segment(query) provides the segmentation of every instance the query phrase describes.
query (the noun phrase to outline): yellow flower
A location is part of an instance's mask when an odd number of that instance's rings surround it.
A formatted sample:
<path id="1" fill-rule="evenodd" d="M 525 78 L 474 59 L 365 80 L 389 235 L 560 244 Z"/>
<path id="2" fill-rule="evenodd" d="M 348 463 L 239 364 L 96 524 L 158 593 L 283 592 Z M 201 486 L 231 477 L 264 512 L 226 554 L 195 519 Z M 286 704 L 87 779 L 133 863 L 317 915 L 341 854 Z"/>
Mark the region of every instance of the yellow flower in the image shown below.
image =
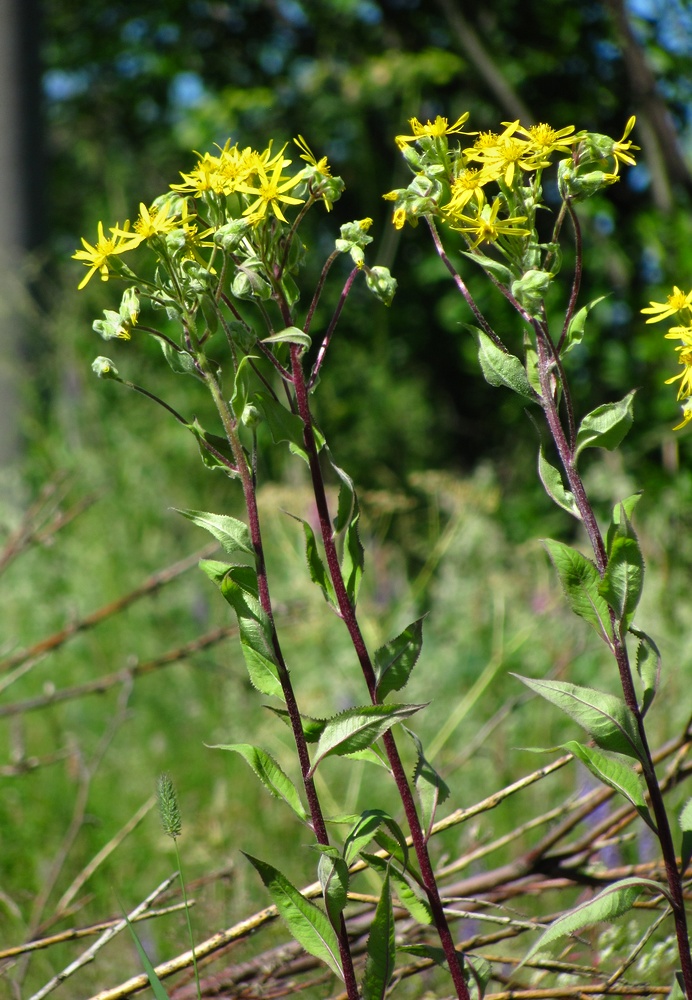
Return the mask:
<path id="1" fill-rule="evenodd" d="M 686 293 L 676 286 L 674 286 L 673 291 L 667 298 L 665 303 L 659 303 L 651 301 L 649 307 L 645 307 L 640 311 L 644 314 L 650 314 L 651 318 L 646 320 L 647 324 L 654 323 L 670 317 L 686 309 L 692 309 L 692 292 Z"/>
<path id="2" fill-rule="evenodd" d="M 485 170 L 473 168 L 468 168 L 461 171 L 451 184 L 450 201 L 441 209 L 445 214 L 451 216 L 462 213 L 464 208 L 468 202 L 475 198 L 478 209 L 482 208 L 485 201 L 483 185 L 493 179 L 492 175 Z"/>
<path id="3" fill-rule="evenodd" d="M 422 137 L 438 137 L 461 132 L 461 127 L 467 120 L 470 112 L 466 112 L 451 125 L 448 124 L 447 118 L 438 115 L 434 122 L 428 121 L 424 125 L 415 117 L 409 120 L 413 135 L 399 135 L 395 137 L 395 142 L 400 149 L 404 149 L 409 143 L 418 141 Z"/>
<path id="4" fill-rule="evenodd" d="M 236 191 L 253 196 L 255 200 L 250 203 L 243 213 L 254 224 L 262 220 L 270 207 L 275 216 L 283 222 L 287 222 L 281 208 L 281 204 L 296 205 L 303 203 L 303 199 L 292 197 L 287 194 L 300 180 L 299 174 L 294 177 L 282 177 L 282 169 L 291 162 L 283 159 L 283 150 L 269 163 L 265 164 L 260 162 L 257 169 L 257 178 L 258 186 L 254 187 L 247 184 L 238 184 Z M 269 166 L 273 166 L 271 174 L 266 173 Z"/>
<path id="5" fill-rule="evenodd" d="M 675 431 L 679 430 L 687 425 L 692 418 L 692 399 L 689 398 L 682 403 L 683 418 L 681 422 L 672 429 Z"/>
<path id="6" fill-rule="evenodd" d="M 462 214 L 458 216 L 458 220 L 462 225 L 450 225 L 453 230 L 463 232 L 476 237 L 470 245 L 472 250 L 484 242 L 490 243 L 495 242 L 500 235 L 525 237 L 530 235 L 530 230 L 520 228 L 520 224 L 526 221 L 526 217 L 510 217 L 506 219 L 498 220 L 497 217 L 502 199 L 496 198 L 491 208 L 486 204 L 481 212 L 474 218 L 468 217 Z"/>
<path id="7" fill-rule="evenodd" d="M 323 157 L 318 161 L 302 135 L 298 135 L 293 141 L 302 151 L 300 158 L 304 160 L 318 172 L 324 176 L 331 177 L 330 168 L 328 164 L 327 157 Z"/>
<path id="8" fill-rule="evenodd" d="M 680 349 L 679 360 L 680 364 L 684 366 L 682 372 L 665 381 L 665 384 L 671 384 L 676 381 L 680 380 L 680 384 L 677 396 L 678 400 L 692 396 L 692 348 L 683 346 Z"/>
<path id="9" fill-rule="evenodd" d="M 82 237 L 83 250 L 78 250 L 72 255 L 73 259 L 82 261 L 90 269 L 78 287 L 78 291 L 83 288 L 98 270 L 103 281 L 109 280 L 110 266 L 109 261 L 111 257 L 125 252 L 136 246 L 139 241 L 128 229 L 129 223 L 126 223 L 122 230 L 118 228 L 112 229 L 110 238 L 105 236 L 102 223 L 98 222 L 98 238 L 96 244 L 92 246 Z"/>
<path id="10" fill-rule="evenodd" d="M 133 226 L 133 230 L 137 237 L 135 245 L 153 237 L 165 234 L 181 227 L 180 220 L 170 203 L 166 203 L 157 209 L 153 215 L 144 203 L 140 203 L 140 214 Z M 111 230 L 116 234 L 116 230 Z"/>
<path id="11" fill-rule="evenodd" d="M 617 176 L 620 162 L 630 165 L 636 165 L 636 159 L 630 154 L 630 150 L 637 150 L 641 148 L 632 144 L 631 140 L 625 141 L 635 125 L 636 120 L 636 116 L 631 116 L 628 121 L 625 127 L 622 138 L 618 141 L 614 141 L 611 153 L 615 160 L 615 164 L 613 172 L 613 176 Z"/>
<path id="12" fill-rule="evenodd" d="M 545 159 L 546 150 L 538 147 L 531 141 L 513 136 L 516 130 L 527 131 L 520 129 L 519 120 L 509 123 L 502 123 L 506 126 L 503 134 L 485 133 L 480 134 L 473 147 L 464 151 L 468 160 L 481 162 L 490 180 L 503 177 L 506 186 L 512 186 L 517 166 L 523 170 L 529 171 L 548 166 L 550 162 Z"/>
<path id="13" fill-rule="evenodd" d="M 575 126 L 569 126 L 559 130 L 554 129 L 546 123 L 539 123 L 527 129 L 520 125 L 517 127 L 516 131 L 523 134 L 530 142 L 535 152 L 544 157 L 555 151 L 570 153 L 570 146 L 582 138 L 582 134 L 573 134 Z"/>

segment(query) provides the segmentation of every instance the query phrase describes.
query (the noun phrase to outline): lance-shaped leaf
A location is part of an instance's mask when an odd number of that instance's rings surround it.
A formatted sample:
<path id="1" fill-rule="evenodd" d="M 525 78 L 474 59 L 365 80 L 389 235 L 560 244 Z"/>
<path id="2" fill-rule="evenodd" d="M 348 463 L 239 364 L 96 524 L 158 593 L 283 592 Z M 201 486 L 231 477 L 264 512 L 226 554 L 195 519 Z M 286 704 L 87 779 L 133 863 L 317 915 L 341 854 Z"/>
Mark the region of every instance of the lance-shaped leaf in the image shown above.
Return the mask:
<path id="1" fill-rule="evenodd" d="M 530 384 L 523 365 L 519 358 L 502 350 L 482 330 L 476 330 L 475 334 L 478 345 L 478 355 L 482 373 L 489 384 L 496 387 L 503 386 L 511 389 L 532 402 L 536 400 L 536 394 Z"/>
<path id="2" fill-rule="evenodd" d="M 587 318 L 590 311 L 603 300 L 607 296 L 599 296 L 581 308 L 571 319 L 567 329 L 561 353 L 565 354 L 582 341 L 584 333 Z"/>
<path id="3" fill-rule="evenodd" d="M 582 762 L 596 778 L 622 795 L 631 803 L 648 826 L 656 833 L 656 827 L 645 801 L 642 783 L 640 777 L 630 765 L 619 756 L 591 747 L 585 746 L 575 741 L 569 741 L 558 748 L 570 752 Z"/>
<path id="4" fill-rule="evenodd" d="M 261 606 L 258 597 L 256 572 L 251 567 L 230 566 L 211 560 L 201 560 L 199 566 L 219 587 L 224 597 L 236 612 L 243 651 L 253 683 L 261 690 L 261 675 L 253 669 L 262 665 L 262 661 L 268 661 L 263 666 L 278 665 L 273 645 L 273 636 L 271 622 Z M 279 693 L 268 677 L 266 683 L 272 686 L 263 693 L 272 694 Z M 247 650 L 254 650 L 261 659 L 252 658 Z M 248 656 L 252 660 L 248 664 Z"/>
<path id="5" fill-rule="evenodd" d="M 288 442 L 290 450 L 307 462 L 308 458 L 305 446 L 303 422 L 298 415 L 291 412 L 277 400 L 266 393 L 261 391 L 254 394 L 250 400 L 260 411 L 266 420 L 275 445 L 284 441 Z M 324 446 L 324 437 L 313 424 L 313 431 L 318 451 Z"/>
<path id="6" fill-rule="evenodd" d="M 599 406 L 584 417 L 578 430 L 576 440 L 575 459 L 586 447 L 600 447 L 610 451 L 617 448 L 631 427 L 633 420 L 633 405 L 635 389 L 620 401 Z"/>
<path id="7" fill-rule="evenodd" d="M 347 902 L 349 879 L 348 865 L 336 847 L 317 845 L 321 853 L 318 865 L 318 877 L 321 885 L 328 916 L 333 927 L 338 931 L 340 927 L 340 919 Z"/>
<path id="8" fill-rule="evenodd" d="M 348 865 L 352 864 L 360 852 L 374 839 L 400 861 L 403 867 L 407 866 L 408 848 L 404 834 L 399 825 L 386 811 L 378 809 L 366 810 L 362 813 L 345 839 L 343 854 Z M 388 827 L 394 836 L 384 846 L 380 835 L 382 826 Z"/>
<path id="9" fill-rule="evenodd" d="M 668 895 L 667 889 L 659 883 L 636 877 L 621 880 L 609 886 L 591 900 L 581 904 L 552 923 L 526 955 L 522 962 L 530 960 L 538 953 L 557 940 L 600 922 L 609 922 L 632 909 L 641 894 L 646 890 L 656 894 Z"/>
<path id="10" fill-rule="evenodd" d="M 249 530 L 245 523 L 231 516 L 191 510 L 173 508 L 181 515 L 195 524 L 205 529 L 217 539 L 228 554 L 239 553 L 251 556 L 254 560 L 254 551 Z"/>
<path id="11" fill-rule="evenodd" d="M 644 632 L 631 626 L 628 630 L 640 640 L 637 648 L 636 657 L 636 666 L 643 690 L 640 709 L 643 718 L 656 696 L 660 680 L 661 666 L 661 654 L 654 640 Z"/>
<path id="12" fill-rule="evenodd" d="M 272 796 L 283 799 L 303 821 L 307 821 L 307 815 L 294 784 L 270 754 L 258 747 L 248 744 L 232 744 L 228 745 L 214 745 L 209 748 L 232 751 L 243 757 Z"/>
<path id="13" fill-rule="evenodd" d="M 380 898 L 371 927 L 367 945 L 367 955 L 362 990 L 363 1000 L 384 1000 L 394 969 L 396 953 L 395 942 L 395 924 L 391 896 L 389 876 L 387 873 L 384 880 Z"/>
<path id="14" fill-rule="evenodd" d="M 646 759 L 634 715 L 621 699 L 611 694 L 561 681 L 533 679 L 513 674 L 527 686 L 562 710 L 583 728 L 602 749 L 634 758 L 641 761 Z"/>
<path id="15" fill-rule="evenodd" d="M 692 797 L 685 804 L 679 815 L 679 822 L 682 832 L 681 863 L 681 875 L 684 875 L 692 857 Z"/>
<path id="16" fill-rule="evenodd" d="M 283 689 L 277 674 L 277 668 L 275 662 L 265 656 L 242 639 L 241 648 L 251 684 L 262 694 L 285 700 Z"/>
<path id="17" fill-rule="evenodd" d="M 623 521 L 630 520 L 637 504 L 643 495 L 639 492 L 629 496 L 615 505 L 614 506 L 611 513 L 611 519 L 606 536 L 606 550 L 609 556 L 613 540 L 620 534 L 628 535 L 622 531 Z"/>
<path id="18" fill-rule="evenodd" d="M 336 596 L 331 578 L 326 568 L 317 544 L 315 534 L 310 524 L 305 520 L 293 514 L 288 514 L 302 524 L 305 538 L 306 556 L 311 579 L 315 583 L 320 587 L 327 602 L 333 606 L 336 606 Z"/>
<path id="19" fill-rule="evenodd" d="M 310 954 L 324 962 L 343 980 L 337 936 L 326 914 L 312 902 L 304 897 L 300 892 L 282 873 L 272 866 L 248 854 L 243 852 L 258 872 L 264 884 L 270 893 L 279 914 L 286 922 L 295 939 Z"/>
<path id="20" fill-rule="evenodd" d="M 464 251 L 463 254 L 480 265 L 483 269 L 496 277 L 501 283 L 508 288 L 513 277 L 511 270 L 505 265 L 494 259 L 486 256 L 476 251 Z"/>
<path id="21" fill-rule="evenodd" d="M 422 744 L 418 736 L 406 727 L 405 730 L 416 746 L 417 758 L 414 774 L 414 783 L 422 808 L 423 829 L 426 839 L 430 836 L 438 805 L 446 800 L 450 793 L 449 788 L 424 755 Z"/>
<path id="22" fill-rule="evenodd" d="M 299 328 L 295 327 L 289 327 L 281 331 L 266 338 L 262 338 L 262 343 L 269 344 L 274 344 L 285 343 L 297 345 L 306 350 L 311 346 L 311 339 L 309 335 Z"/>
<path id="23" fill-rule="evenodd" d="M 346 590 L 352 605 L 355 607 L 364 570 L 364 559 L 365 555 L 359 532 L 360 513 L 357 511 L 345 531 L 341 564 L 341 570 Z"/>
<path id="24" fill-rule="evenodd" d="M 231 478 L 236 478 L 239 474 L 235 467 L 235 459 L 227 440 L 223 437 L 206 431 L 196 418 L 191 422 L 185 425 L 197 440 L 201 458 L 206 467 L 212 469 L 219 469 L 223 471 Z"/>
<path id="25" fill-rule="evenodd" d="M 349 709 L 328 720 L 319 738 L 313 763 L 309 773 L 311 776 L 319 764 L 325 757 L 332 755 L 346 755 L 369 747 L 394 725 L 425 707 L 424 704 L 397 704 L 393 705 L 372 705 Z"/>
<path id="26" fill-rule="evenodd" d="M 418 659 L 422 648 L 422 630 L 424 617 L 421 617 L 409 625 L 396 637 L 378 649 L 374 655 L 374 665 L 377 682 L 377 692 L 379 700 L 383 701 L 390 692 L 400 690 L 405 686 Z"/>
<path id="27" fill-rule="evenodd" d="M 571 547 L 551 539 L 545 539 L 544 544 L 559 576 L 566 598 L 573 612 L 588 622 L 609 646 L 612 642 L 612 631 L 608 604 L 599 591 L 601 578 L 597 568 L 593 562 Z"/>
<path id="28" fill-rule="evenodd" d="M 599 585 L 599 592 L 607 601 L 625 630 L 629 627 L 639 602 L 642 593 L 644 570 L 644 562 L 637 538 L 632 529 L 630 522 L 626 520 L 627 528 L 613 538 L 607 569 Z"/>
<path id="29" fill-rule="evenodd" d="M 548 496 L 559 506 L 580 521 L 582 519 L 575 501 L 573 493 L 565 488 L 560 472 L 546 459 L 542 444 L 539 450 L 538 470 L 539 476 Z"/>
<path id="30" fill-rule="evenodd" d="M 406 875 L 399 871 L 388 861 L 383 858 L 361 851 L 361 857 L 370 867 L 384 875 L 388 871 L 393 889 L 400 903 L 409 913 L 414 920 L 423 925 L 431 925 L 433 921 L 432 911 L 423 889 Z"/>

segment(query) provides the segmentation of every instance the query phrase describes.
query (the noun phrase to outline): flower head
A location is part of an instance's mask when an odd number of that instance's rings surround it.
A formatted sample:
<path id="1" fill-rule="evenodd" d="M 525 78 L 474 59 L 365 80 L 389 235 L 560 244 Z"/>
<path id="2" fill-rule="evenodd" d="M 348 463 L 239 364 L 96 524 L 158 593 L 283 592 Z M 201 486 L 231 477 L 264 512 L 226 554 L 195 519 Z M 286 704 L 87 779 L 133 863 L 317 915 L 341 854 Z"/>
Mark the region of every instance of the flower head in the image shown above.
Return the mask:
<path id="1" fill-rule="evenodd" d="M 471 240 L 470 248 L 474 249 L 484 242 L 493 243 L 497 241 L 500 236 L 512 236 L 525 237 L 530 235 L 530 230 L 521 227 L 522 223 L 526 222 L 526 217 L 509 217 L 505 219 L 498 219 L 498 213 L 502 202 L 501 198 L 496 198 L 491 206 L 487 205 L 474 217 L 470 217 L 460 214 L 451 228 L 467 234 Z"/>
<path id="2" fill-rule="evenodd" d="M 103 225 L 99 220 L 98 227 L 98 238 L 95 245 L 91 245 L 82 237 L 82 242 L 84 249 L 76 251 L 71 257 L 84 263 L 90 269 L 77 288 L 79 291 L 83 288 L 98 270 L 103 281 L 108 280 L 112 268 L 111 257 L 123 253 L 133 248 L 138 244 L 139 240 L 133 233 L 128 230 L 128 222 L 121 230 L 117 227 L 111 230 L 112 236 L 106 237 L 104 233 Z"/>
<path id="3" fill-rule="evenodd" d="M 257 167 L 256 186 L 245 184 L 237 185 L 236 191 L 255 197 L 243 212 L 254 223 L 260 222 L 266 215 L 270 208 L 274 215 L 283 222 L 287 222 L 280 204 L 293 205 L 303 204 L 303 199 L 290 196 L 287 192 L 294 188 L 300 181 L 300 176 L 288 177 L 282 176 L 282 171 L 291 161 L 283 159 L 283 149 L 269 164 L 259 163 Z M 267 173 L 270 166 L 272 167 L 271 173 Z"/>
<path id="4" fill-rule="evenodd" d="M 644 314 L 648 314 L 652 317 L 646 320 L 647 324 L 655 323 L 673 316 L 686 310 L 692 312 L 692 291 L 686 293 L 675 285 L 672 293 L 668 295 L 665 303 L 659 303 L 651 301 L 649 305 L 640 311 Z"/>
<path id="5" fill-rule="evenodd" d="M 466 112 L 451 125 L 448 124 L 448 119 L 438 115 L 432 123 L 429 119 L 424 125 L 415 117 L 409 120 L 413 135 L 399 135 L 395 137 L 395 142 L 400 149 L 404 149 L 409 143 L 415 142 L 424 137 L 439 137 L 462 132 L 462 126 L 467 120 L 470 112 Z"/>

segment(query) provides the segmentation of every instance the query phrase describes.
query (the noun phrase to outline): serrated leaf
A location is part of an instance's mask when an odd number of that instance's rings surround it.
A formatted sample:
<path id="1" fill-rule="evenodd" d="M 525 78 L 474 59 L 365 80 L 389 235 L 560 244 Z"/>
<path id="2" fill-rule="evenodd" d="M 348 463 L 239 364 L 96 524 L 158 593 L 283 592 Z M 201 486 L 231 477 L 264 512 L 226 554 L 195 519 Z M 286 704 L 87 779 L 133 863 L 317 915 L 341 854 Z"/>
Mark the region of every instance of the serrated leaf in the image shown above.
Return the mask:
<path id="1" fill-rule="evenodd" d="M 384 880 L 380 898 L 371 927 L 367 945 L 367 954 L 362 989 L 363 1000 L 384 1000 L 394 969 L 396 953 L 395 940 L 395 924 L 391 896 L 389 876 L 387 873 Z"/>
<path id="2" fill-rule="evenodd" d="M 689 798 L 679 814 L 679 822 L 682 832 L 681 863 L 680 871 L 683 877 L 692 858 L 692 798 Z"/>
<path id="3" fill-rule="evenodd" d="M 318 547 L 315 534 L 310 524 L 305 520 L 293 514 L 288 514 L 302 524 L 305 540 L 306 557 L 312 582 L 317 584 L 320 588 L 326 601 L 333 606 L 337 604 L 333 583 L 325 565 Z"/>
<path id="4" fill-rule="evenodd" d="M 226 515 L 219 515 L 206 512 L 184 509 L 172 508 L 184 517 L 206 530 L 216 538 L 227 553 L 240 552 L 249 555 L 254 559 L 254 551 L 249 530 L 245 523 L 233 517 Z"/>
<path id="5" fill-rule="evenodd" d="M 327 724 L 328 720 L 315 718 L 305 715 L 301 715 L 301 724 L 304 736 L 308 744 L 316 743 Z M 289 714 L 287 710 L 278 708 L 274 706 L 266 705 L 266 707 L 281 719 L 290 729 L 291 723 Z"/>
<path id="6" fill-rule="evenodd" d="M 481 956 L 473 954 L 465 957 L 464 975 L 470 990 L 471 1000 L 480 1000 L 484 997 L 488 982 L 490 981 L 492 974 L 492 967 L 490 963 Z"/>
<path id="7" fill-rule="evenodd" d="M 395 724 L 410 716 L 424 707 L 423 703 L 415 705 L 371 705 L 347 710 L 328 720 L 320 736 L 313 761 L 309 774 L 312 775 L 320 762 L 326 757 L 332 755 L 346 755 L 370 746 Z"/>
<path id="8" fill-rule="evenodd" d="M 408 912 L 414 920 L 423 925 L 430 925 L 434 922 L 431 908 L 423 890 L 395 868 L 389 861 L 378 856 L 361 851 L 360 856 L 371 868 L 384 874 L 388 869 L 393 889 L 400 903 Z"/>
<path id="9" fill-rule="evenodd" d="M 641 597 L 644 572 L 644 562 L 637 538 L 633 534 L 628 537 L 618 534 L 612 541 L 610 557 L 602 580 L 599 585 L 599 592 L 613 609 L 618 620 L 625 629 L 629 627 Z"/>
<path id="10" fill-rule="evenodd" d="M 602 749 L 634 758 L 640 761 L 646 758 L 639 735 L 634 715 L 621 699 L 611 694 L 561 681 L 533 679 L 514 674 L 524 684 L 562 710 L 586 731 Z"/>
<path id="11" fill-rule="evenodd" d="M 633 906 L 643 891 L 648 890 L 656 894 L 668 894 L 665 888 L 660 884 L 650 880 L 633 877 L 613 883 L 592 899 L 578 906 L 552 923 L 526 955 L 522 962 L 528 961 L 547 946 L 564 937 L 597 923 L 609 922 L 629 911 Z"/>
<path id="12" fill-rule="evenodd" d="M 223 596 L 233 608 L 238 618 L 241 641 L 266 659 L 277 665 L 276 656 L 273 645 L 273 636 L 271 623 L 268 616 L 262 608 L 258 598 L 257 577 L 255 571 L 249 567 L 233 566 L 227 569 L 219 584 Z"/>
<path id="13" fill-rule="evenodd" d="M 348 865 L 336 848 L 319 845 L 321 854 L 318 866 L 318 877 L 321 885 L 328 916 L 333 927 L 338 932 L 340 928 L 340 919 L 347 902 L 349 879 Z"/>
<path id="14" fill-rule="evenodd" d="M 307 815 L 294 784 L 271 755 L 259 747 L 248 744 L 231 744 L 229 745 L 214 745 L 209 748 L 231 751 L 237 753 L 242 756 L 272 796 L 283 799 L 302 821 L 307 821 Z"/>
<path id="15" fill-rule="evenodd" d="M 450 793 L 449 788 L 430 763 L 425 757 L 421 741 L 416 734 L 406 728 L 407 733 L 413 741 L 417 751 L 417 759 L 414 774 L 414 784 L 422 807 L 423 831 L 427 840 L 430 835 L 435 818 L 438 805 L 446 800 Z"/>
<path id="16" fill-rule="evenodd" d="M 327 448 L 327 456 L 332 468 L 340 480 L 340 484 L 337 507 L 337 512 L 334 522 L 334 535 L 342 533 L 351 522 L 357 510 L 357 498 L 354 483 L 350 476 L 336 464 L 331 454 Z"/>
<path id="17" fill-rule="evenodd" d="M 606 296 L 599 296 L 581 308 L 572 318 L 567 329 L 561 354 L 565 354 L 582 341 L 586 322 L 588 315 L 593 308 L 606 298 Z"/>
<path id="18" fill-rule="evenodd" d="M 202 426 L 196 418 L 185 426 L 191 432 L 197 441 L 201 459 L 206 467 L 214 470 L 219 469 L 231 478 L 235 478 L 239 475 L 238 471 L 228 465 L 222 458 L 234 465 L 235 459 L 228 442 L 225 438 L 207 431 Z M 214 450 L 212 452 L 205 446 L 205 442 Z"/>
<path id="19" fill-rule="evenodd" d="M 646 803 L 640 778 L 631 766 L 619 757 L 592 747 L 585 746 L 575 741 L 570 741 L 561 745 L 559 749 L 568 751 L 580 760 L 596 778 L 622 795 L 631 803 L 648 826 L 656 833 L 656 827 Z"/>
<path id="20" fill-rule="evenodd" d="M 627 528 L 632 528 L 629 524 L 634 510 L 642 495 L 640 491 L 626 498 L 615 505 L 614 506 L 611 513 L 611 519 L 606 536 L 606 551 L 609 556 L 610 554 L 612 543 L 615 537 L 619 534 L 624 534 L 626 538 L 628 534 Z"/>
<path id="21" fill-rule="evenodd" d="M 660 680 L 661 666 L 661 654 L 654 640 L 644 632 L 631 626 L 628 630 L 640 640 L 637 648 L 636 659 L 636 666 L 643 690 L 642 699 L 640 709 L 643 718 L 655 698 Z"/>
<path id="22" fill-rule="evenodd" d="M 559 576 L 566 598 L 573 612 L 588 622 L 608 645 L 612 646 L 612 631 L 608 604 L 599 591 L 601 578 L 597 568 L 593 562 L 571 547 L 551 539 L 545 539 L 544 544 Z"/>
<path id="23" fill-rule="evenodd" d="M 343 853 L 345 859 L 348 865 L 352 864 L 362 849 L 374 839 L 380 839 L 376 836 L 384 824 L 394 833 L 394 842 L 385 847 L 391 854 L 399 859 L 406 868 L 408 849 L 405 838 L 399 826 L 386 811 L 378 809 L 371 809 L 363 812 L 357 819 L 356 823 L 345 839 Z"/>
<path id="24" fill-rule="evenodd" d="M 360 539 L 359 530 L 360 514 L 356 508 L 356 512 L 345 530 L 341 563 L 341 570 L 348 597 L 353 607 L 357 605 L 357 600 L 364 569 L 364 549 Z"/>
<path id="25" fill-rule="evenodd" d="M 600 447 L 610 451 L 615 449 L 621 442 L 631 427 L 633 420 L 633 405 L 635 390 L 633 390 L 620 401 L 599 406 L 584 417 L 578 430 L 576 439 L 575 460 L 586 447 Z"/>
<path id="26" fill-rule="evenodd" d="M 262 694 L 279 698 L 285 700 L 283 689 L 278 677 L 275 663 L 253 648 L 246 642 L 241 640 L 241 648 L 250 680 L 253 686 Z"/>
<path id="27" fill-rule="evenodd" d="M 268 337 L 262 339 L 262 343 L 268 344 L 287 343 L 297 345 L 301 347 L 305 350 L 309 349 L 311 345 L 311 339 L 309 335 L 299 328 L 295 327 L 288 327 L 281 331 Z"/>
<path id="28" fill-rule="evenodd" d="M 533 402 L 536 398 L 535 393 L 529 382 L 523 365 L 517 356 L 502 351 L 482 330 L 475 330 L 478 347 L 478 355 L 482 373 L 489 384 L 496 387 L 503 386 L 511 389 L 523 397 Z"/>
<path id="29" fill-rule="evenodd" d="M 427 959 L 440 966 L 446 965 L 446 955 L 444 951 L 441 947 L 420 943 L 415 944 L 404 944 L 399 947 L 400 952 L 418 957 Z"/>
<path id="30" fill-rule="evenodd" d="M 381 702 L 393 691 L 399 691 L 405 686 L 418 659 L 422 648 L 422 632 L 424 616 L 409 625 L 396 637 L 376 650 L 374 657 L 374 666 L 377 684 L 376 688 L 378 698 Z"/>
<path id="31" fill-rule="evenodd" d="M 163 338 L 156 337 L 161 347 L 165 358 L 169 366 L 174 373 L 184 375 L 190 375 L 204 382 L 204 378 L 190 353 L 183 349 L 177 350 L 173 345 Z"/>
<path id="32" fill-rule="evenodd" d="M 463 254 L 478 264 L 495 277 L 508 288 L 513 277 L 511 270 L 505 265 L 494 259 L 477 252 L 464 251 Z"/>
<path id="33" fill-rule="evenodd" d="M 296 887 L 276 868 L 244 852 L 245 856 L 256 869 L 269 892 L 280 916 L 286 921 L 291 932 L 300 945 L 310 954 L 326 963 L 339 978 L 343 980 L 337 936 L 326 914 L 312 902 L 304 897 Z"/>
<path id="34" fill-rule="evenodd" d="M 539 450 L 538 468 L 539 476 L 548 496 L 559 506 L 580 521 L 581 517 L 572 492 L 565 488 L 560 472 L 546 459 L 542 445 Z"/>

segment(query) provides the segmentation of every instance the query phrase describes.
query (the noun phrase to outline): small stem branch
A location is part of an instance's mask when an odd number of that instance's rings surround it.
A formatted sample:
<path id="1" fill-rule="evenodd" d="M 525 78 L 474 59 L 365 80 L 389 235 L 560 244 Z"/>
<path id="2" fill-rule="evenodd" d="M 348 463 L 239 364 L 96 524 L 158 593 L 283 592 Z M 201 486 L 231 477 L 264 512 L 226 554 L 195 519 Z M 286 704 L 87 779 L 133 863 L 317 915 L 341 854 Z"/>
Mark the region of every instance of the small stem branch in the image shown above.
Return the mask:
<path id="1" fill-rule="evenodd" d="M 355 267 L 350 273 L 345 283 L 337 305 L 324 337 L 314 364 L 312 370 L 308 384 L 308 392 L 313 387 L 325 358 L 328 347 L 340 316 L 347 297 L 350 291 L 354 281 L 359 272 L 359 268 Z M 307 331 L 312 315 L 310 312 L 309 314 L 305 329 Z"/>

